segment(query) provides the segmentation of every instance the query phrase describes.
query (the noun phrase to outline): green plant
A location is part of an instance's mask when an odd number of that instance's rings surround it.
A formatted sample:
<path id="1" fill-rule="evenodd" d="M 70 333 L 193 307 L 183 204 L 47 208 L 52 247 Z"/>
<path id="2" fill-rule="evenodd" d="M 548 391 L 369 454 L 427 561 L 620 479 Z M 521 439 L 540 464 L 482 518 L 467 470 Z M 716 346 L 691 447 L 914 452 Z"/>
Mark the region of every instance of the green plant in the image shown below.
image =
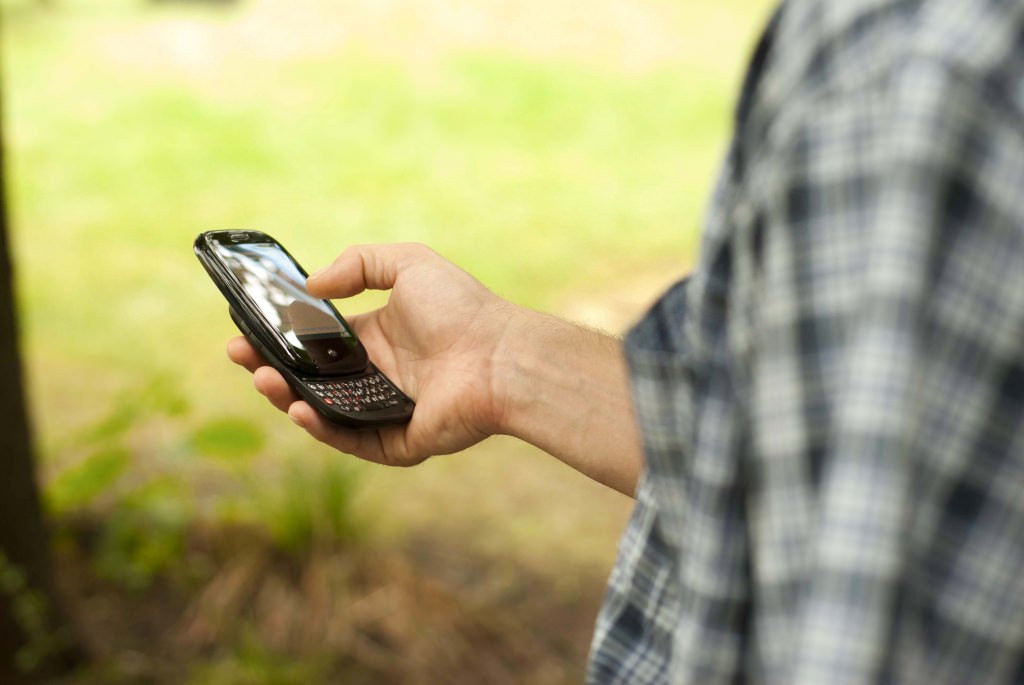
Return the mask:
<path id="1" fill-rule="evenodd" d="M 166 573 L 181 563 L 185 549 L 186 531 L 193 518 L 187 488 L 178 478 L 166 476 L 152 480 L 135 491 L 116 500 L 111 510 L 107 512 L 100 528 L 93 564 L 99 574 L 133 589 L 142 589 L 150 585 L 157 576 Z"/>
<path id="2" fill-rule="evenodd" d="M 352 500 L 358 489 L 361 471 L 357 465 L 346 459 L 335 457 L 328 457 L 323 459 L 305 463 L 296 461 L 290 463 L 281 479 L 272 482 L 270 486 L 261 486 L 259 496 L 261 521 L 278 545 L 291 553 L 298 554 L 319 546 L 328 546 L 357 540 L 364 527 L 358 519 L 358 514 Z"/>
<path id="3" fill-rule="evenodd" d="M 58 449 L 68 449 L 85 446 L 109 445 L 123 439 L 142 422 L 156 416 L 177 418 L 188 414 L 189 404 L 177 380 L 165 374 L 154 373 L 145 381 L 120 392 L 111 399 L 110 408 L 103 417 L 71 432 L 58 443 Z"/>
<path id="4" fill-rule="evenodd" d="M 142 384 L 124 391 L 114 399 L 109 410 L 99 419 L 71 433 L 58 443 L 58 451 L 86 452 L 86 456 L 50 479 L 43 492 L 49 509 L 58 522 L 86 515 L 97 521 L 93 562 L 100 575 L 136 589 L 148 586 L 154 577 L 178 563 L 184 548 L 185 531 L 194 514 L 191 498 L 180 475 L 148 472 L 141 467 L 137 448 L 132 445 L 132 435 L 160 416 L 177 421 L 187 413 L 188 405 L 174 380 L 164 376 L 157 376 Z M 223 451 L 224 432 L 213 425 L 200 433 L 199 440 L 209 442 Z M 173 453 L 185 450 L 172 439 L 151 451 Z"/>
<path id="5" fill-rule="evenodd" d="M 238 417 L 222 417 L 206 422 L 193 432 L 188 440 L 190 448 L 200 455 L 227 462 L 245 462 L 262 449 L 265 443 L 264 431 L 253 421 Z"/>
<path id="6" fill-rule="evenodd" d="M 55 475 L 44 488 L 44 497 L 52 514 L 61 515 L 85 509 L 104 494 L 113 491 L 132 464 L 133 454 L 127 443 L 131 431 L 155 416 L 180 417 L 187 413 L 188 404 L 174 381 L 164 376 L 156 376 L 139 386 L 132 388 L 115 397 L 108 412 L 100 418 L 69 434 L 57 443 L 55 452 L 87 452 L 87 456 Z"/>
<path id="7" fill-rule="evenodd" d="M 208 662 L 201 664 L 194 669 L 187 685 L 307 685 L 311 683 L 327 682 L 328 661 L 324 658 L 298 657 L 275 652 L 262 643 L 251 630 L 243 630 L 240 639 L 229 647 L 227 652 Z"/>
<path id="8" fill-rule="evenodd" d="M 51 655 L 56 654 L 68 646 L 70 637 L 65 629 L 55 628 L 50 623 L 50 604 L 45 594 L 31 587 L 28 583 L 25 573 L 0 551 L 0 593 L 5 596 L 15 622 L 26 637 L 26 644 L 15 654 L 15 666 L 22 672 L 28 674 L 33 672 Z"/>
<path id="9" fill-rule="evenodd" d="M 62 472 L 50 482 L 46 490 L 47 498 L 51 511 L 58 513 L 65 513 L 85 507 L 97 497 L 111 488 L 120 478 L 128 467 L 131 457 L 130 452 L 121 446 L 110 446 L 99 449 L 74 466 Z"/>

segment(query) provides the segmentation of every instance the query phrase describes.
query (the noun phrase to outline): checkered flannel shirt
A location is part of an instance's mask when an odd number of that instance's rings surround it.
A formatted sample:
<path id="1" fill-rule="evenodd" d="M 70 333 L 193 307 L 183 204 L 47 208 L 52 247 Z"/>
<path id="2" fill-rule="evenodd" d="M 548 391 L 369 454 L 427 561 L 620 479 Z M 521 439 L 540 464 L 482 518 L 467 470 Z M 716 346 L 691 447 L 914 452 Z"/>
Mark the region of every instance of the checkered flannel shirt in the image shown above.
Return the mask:
<path id="1" fill-rule="evenodd" d="M 672 288 L 627 338 L 626 348 L 647 464 L 596 630 L 588 676 L 590 683 L 651 683 L 820 685 L 882 683 L 977 685 L 1024 682 L 1024 2 L 1007 0 L 789 0 L 779 9 L 755 54 L 737 112 L 737 131 L 708 217 L 698 266 L 691 277 Z"/>

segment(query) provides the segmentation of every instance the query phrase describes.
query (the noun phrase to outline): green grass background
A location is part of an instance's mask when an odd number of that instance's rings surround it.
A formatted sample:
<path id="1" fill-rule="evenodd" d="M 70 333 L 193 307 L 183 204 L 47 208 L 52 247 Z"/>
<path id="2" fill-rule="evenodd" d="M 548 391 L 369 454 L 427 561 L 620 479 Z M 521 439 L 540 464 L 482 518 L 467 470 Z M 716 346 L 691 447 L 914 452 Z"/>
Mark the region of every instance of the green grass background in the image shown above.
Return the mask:
<path id="1" fill-rule="evenodd" d="M 263 498 L 293 470 L 343 460 L 305 438 L 252 391 L 245 374 L 225 361 L 223 345 L 234 332 L 223 302 L 191 253 L 191 241 L 201 229 L 256 227 L 281 239 L 310 270 L 323 266 L 350 243 L 409 240 L 428 243 L 516 302 L 621 330 L 672 276 L 692 263 L 702 211 L 729 131 L 731 106 L 751 43 L 770 10 L 767 0 L 636 0 L 551 3 L 547 0 L 434 2 L 423 0 L 253 1 L 208 8 L 197 3 L 3 0 L 4 115 L 23 340 L 45 479 L 54 485 L 56 507 L 110 507 L 130 493 L 147 492 L 171 520 L 268 517 Z M 574 561 L 605 573 L 630 504 L 511 439 L 500 439 L 406 472 L 363 466 L 355 509 L 380 538 L 425 529 L 464 537 L 467 545 L 509 554 L 542 568 Z M 385 295 L 371 295 L 338 304 L 344 313 L 381 305 Z"/>

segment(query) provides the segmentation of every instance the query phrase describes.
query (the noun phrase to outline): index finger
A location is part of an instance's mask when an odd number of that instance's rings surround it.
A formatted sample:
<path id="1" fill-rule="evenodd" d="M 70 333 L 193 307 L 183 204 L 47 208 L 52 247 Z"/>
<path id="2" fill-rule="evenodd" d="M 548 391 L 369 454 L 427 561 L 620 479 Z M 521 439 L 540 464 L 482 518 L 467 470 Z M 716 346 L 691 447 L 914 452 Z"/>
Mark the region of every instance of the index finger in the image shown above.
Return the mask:
<path id="1" fill-rule="evenodd" d="M 269 365 L 245 337 L 239 336 L 228 341 L 227 348 L 227 353 L 229 358 L 235 363 L 246 368 L 249 372 L 254 372 L 257 368 Z"/>

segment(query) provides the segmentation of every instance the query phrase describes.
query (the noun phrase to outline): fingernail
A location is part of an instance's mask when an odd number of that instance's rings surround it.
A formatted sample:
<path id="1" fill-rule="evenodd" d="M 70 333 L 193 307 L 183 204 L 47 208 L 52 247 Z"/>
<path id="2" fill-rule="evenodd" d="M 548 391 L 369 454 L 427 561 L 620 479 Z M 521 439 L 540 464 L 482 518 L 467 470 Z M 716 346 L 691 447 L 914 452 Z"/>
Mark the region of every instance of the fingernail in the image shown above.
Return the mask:
<path id="1" fill-rule="evenodd" d="M 317 278 L 324 274 L 329 268 L 329 265 L 320 269 L 310 276 L 308 280 L 312 280 Z"/>
<path id="2" fill-rule="evenodd" d="M 305 429 L 305 425 L 299 417 L 289 414 L 289 418 L 298 426 Z"/>

